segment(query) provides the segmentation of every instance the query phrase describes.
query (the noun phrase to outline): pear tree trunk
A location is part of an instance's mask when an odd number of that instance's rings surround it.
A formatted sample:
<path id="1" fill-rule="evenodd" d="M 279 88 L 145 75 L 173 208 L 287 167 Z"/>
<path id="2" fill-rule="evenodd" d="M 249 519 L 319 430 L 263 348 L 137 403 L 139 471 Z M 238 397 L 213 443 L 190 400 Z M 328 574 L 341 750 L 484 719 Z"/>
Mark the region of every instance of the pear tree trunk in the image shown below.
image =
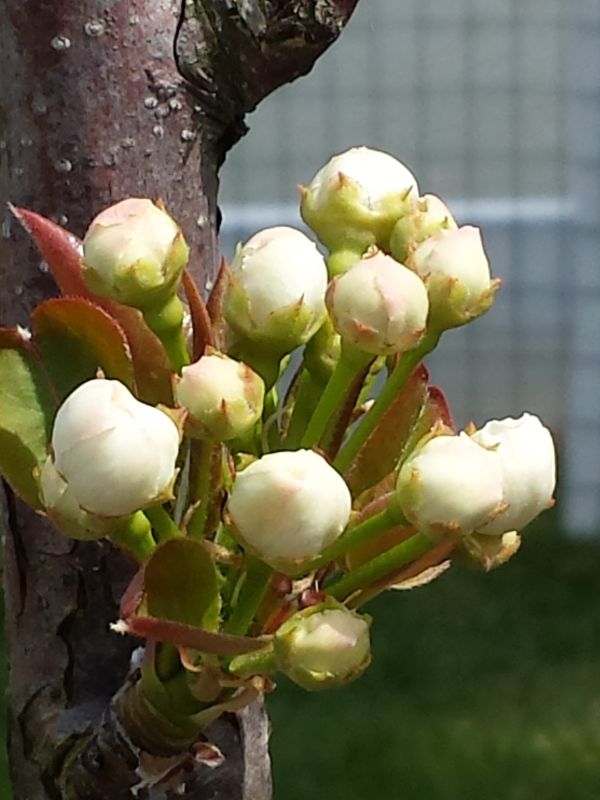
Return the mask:
<path id="1" fill-rule="evenodd" d="M 33 306 L 57 292 L 44 263 L 5 206 L 9 201 L 47 215 L 80 236 L 98 210 L 129 195 L 162 198 L 183 229 L 192 249 L 192 268 L 201 287 L 214 275 L 218 259 L 218 170 L 229 148 L 245 133 L 244 116 L 276 87 L 308 72 L 319 55 L 337 38 L 358 0 L 2 0 L 0 14 L 0 325 L 26 325 Z M 9 647 L 9 751 L 15 800 L 117 800 L 182 797 L 209 800 L 269 800 L 271 792 L 267 718 L 261 705 L 221 718 L 206 734 L 227 756 L 222 766 L 210 770 L 182 754 L 183 769 L 166 763 L 161 788 L 144 787 L 134 745 L 114 712 L 115 701 L 131 679 L 136 643 L 110 633 L 108 625 L 116 619 L 118 599 L 131 574 L 131 564 L 104 543 L 77 543 L 67 540 L 5 489 L 4 496 L 6 624 Z"/>

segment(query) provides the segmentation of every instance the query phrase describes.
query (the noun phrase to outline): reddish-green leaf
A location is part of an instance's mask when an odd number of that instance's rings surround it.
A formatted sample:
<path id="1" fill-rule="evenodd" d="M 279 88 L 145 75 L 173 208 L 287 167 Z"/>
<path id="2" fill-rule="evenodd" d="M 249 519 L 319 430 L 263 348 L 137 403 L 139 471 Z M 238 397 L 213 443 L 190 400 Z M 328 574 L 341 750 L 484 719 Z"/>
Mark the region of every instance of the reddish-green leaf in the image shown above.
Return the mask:
<path id="1" fill-rule="evenodd" d="M 354 497 L 358 495 L 371 486 L 377 483 L 393 470 L 398 461 L 427 400 L 427 387 L 428 373 L 423 365 L 419 365 L 414 371 L 403 388 L 398 394 L 360 450 L 344 477 Z"/>
<path id="2" fill-rule="evenodd" d="M 89 297 L 93 296 L 86 286 L 82 276 L 81 267 L 81 241 L 68 231 L 50 220 L 28 209 L 10 206 L 12 212 L 32 238 L 44 259 L 48 264 L 51 272 L 62 294 L 74 296 Z"/>
<path id="3" fill-rule="evenodd" d="M 0 329 L 0 471 L 16 492 L 34 508 L 41 508 L 36 470 L 41 467 L 47 456 L 53 418 L 56 408 L 56 400 L 46 374 L 33 348 L 18 330 Z"/>
<path id="4" fill-rule="evenodd" d="M 138 636 L 172 644 L 177 647 L 182 647 L 223 656 L 232 656 L 263 649 L 266 643 L 265 639 L 218 633 L 183 623 L 174 622 L 149 616 L 135 616 L 126 621 L 126 632 Z"/>
<path id="5" fill-rule="evenodd" d="M 226 339 L 225 326 L 222 311 L 225 293 L 229 284 L 230 276 L 230 272 L 228 264 L 225 258 L 222 258 L 219 270 L 213 287 L 206 305 L 209 316 L 212 323 L 212 328 L 215 339 L 215 346 L 221 350 L 224 348 Z"/>
<path id="6" fill-rule="evenodd" d="M 160 340 L 145 323 L 142 313 L 138 310 L 103 298 L 96 298 L 95 302 L 107 311 L 120 325 L 125 333 L 131 352 L 138 399 L 153 405 L 161 403 L 169 406 L 173 405 L 172 368 L 165 350 Z"/>
<path id="7" fill-rule="evenodd" d="M 212 328 L 212 324 L 205 304 L 201 296 L 196 283 L 193 279 L 189 272 L 186 269 L 183 274 L 183 285 L 190 311 L 193 329 L 193 361 L 198 360 L 204 353 L 207 346 L 215 347 L 215 342 Z"/>
<path id="8" fill-rule="evenodd" d="M 33 311 L 32 318 L 35 345 L 40 352 L 61 400 L 82 383 L 94 377 L 100 367 L 107 378 L 119 380 L 133 391 L 135 387 L 131 354 L 124 332 L 117 322 L 100 307 L 83 298 L 69 297 L 49 300 L 41 304 Z"/>
<path id="9" fill-rule="evenodd" d="M 185 538 L 175 538 L 167 541 L 157 548 L 150 558 L 145 568 L 144 581 L 145 605 L 149 616 L 210 630 L 217 630 L 219 623 L 220 599 L 217 570 L 211 556 L 201 542 Z"/>

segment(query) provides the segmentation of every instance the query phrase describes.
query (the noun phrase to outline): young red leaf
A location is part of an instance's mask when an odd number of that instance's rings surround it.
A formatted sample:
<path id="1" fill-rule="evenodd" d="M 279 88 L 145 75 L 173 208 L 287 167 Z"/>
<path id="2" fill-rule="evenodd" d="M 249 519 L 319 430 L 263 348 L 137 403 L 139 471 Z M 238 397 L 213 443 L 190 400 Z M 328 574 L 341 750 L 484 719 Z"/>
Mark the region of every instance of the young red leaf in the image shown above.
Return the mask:
<path id="1" fill-rule="evenodd" d="M 222 312 L 224 296 L 230 279 L 230 273 L 228 264 L 225 258 L 223 257 L 211 292 L 206 305 L 209 316 L 212 323 L 212 327 L 215 339 L 215 347 L 220 350 L 223 350 L 225 346 L 225 325 Z"/>
<path id="2" fill-rule="evenodd" d="M 141 637 L 172 644 L 177 647 L 183 647 L 223 656 L 232 656 L 263 649 L 266 643 L 265 639 L 234 635 L 217 633 L 187 624 L 157 618 L 150 616 L 135 616 L 125 621 L 125 626 L 119 626 L 117 630 Z"/>
<path id="3" fill-rule="evenodd" d="M 198 360 L 204 353 L 207 346 L 215 346 L 215 343 L 211 320 L 204 302 L 196 284 L 189 272 L 186 269 L 183 273 L 183 286 L 189 306 L 193 328 L 193 361 Z"/>
<path id="4" fill-rule="evenodd" d="M 61 400 L 67 397 L 77 386 L 96 375 L 99 367 L 107 377 L 121 381 L 131 390 L 136 391 L 130 350 L 121 326 L 102 309 L 84 298 L 69 297 L 49 300 L 37 306 L 32 315 L 35 345 L 40 352 Z"/>
<path id="5" fill-rule="evenodd" d="M 48 264 L 51 272 L 62 294 L 89 298 L 93 296 L 83 280 L 81 268 L 81 242 L 76 236 L 50 220 L 30 210 L 9 205 L 11 211 L 29 234 L 38 248 L 43 258 Z"/>
<path id="6" fill-rule="evenodd" d="M 427 391 L 428 372 L 423 365 L 418 365 L 360 450 L 344 477 L 354 497 L 358 495 L 371 486 L 377 483 L 392 471 L 400 458 L 413 429 L 418 420 L 428 396 Z"/>

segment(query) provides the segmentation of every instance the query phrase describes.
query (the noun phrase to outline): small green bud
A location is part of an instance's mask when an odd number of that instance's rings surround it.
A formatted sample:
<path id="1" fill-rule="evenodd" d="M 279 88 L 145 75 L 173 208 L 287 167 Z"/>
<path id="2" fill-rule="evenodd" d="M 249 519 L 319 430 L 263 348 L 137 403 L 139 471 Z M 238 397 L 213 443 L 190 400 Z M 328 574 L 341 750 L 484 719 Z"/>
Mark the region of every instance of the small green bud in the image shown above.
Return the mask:
<path id="1" fill-rule="evenodd" d="M 425 195 L 419 200 L 410 213 L 400 218 L 394 227 L 390 240 L 390 250 L 394 258 L 404 264 L 408 256 L 420 243 L 442 230 L 453 230 L 457 228 L 456 222 L 444 202 L 435 195 Z"/>
<path id="2" fill-rule="evenodd" d="M 186 424 L 187 431 L 192 437 L 213 439 L 224 441 L 242 436 L 254 426 L 261 417 L 264 398 L 264 383 L 261 377 L 245 364 L 234 360 L 220 353 L 210 352 L 191 365 L 183 368 L 181 377 L 176 385 L 175 394 L 178 403 L 187 409 L 189 414 Z"/>
<path id="3" fill-rule="evenodd" d="M 333 600 L 329 600 L 324 603 L 303 610 L 295 614 L 280 627 L 275 634 L 273 644 L 279 670 L 297 684 L 308 690 L 317 690 L 337 687 L 347 684 L 359 677 L 369 665 L 371 660 L 369 630 L 370 618 L 355 613 Z"/>

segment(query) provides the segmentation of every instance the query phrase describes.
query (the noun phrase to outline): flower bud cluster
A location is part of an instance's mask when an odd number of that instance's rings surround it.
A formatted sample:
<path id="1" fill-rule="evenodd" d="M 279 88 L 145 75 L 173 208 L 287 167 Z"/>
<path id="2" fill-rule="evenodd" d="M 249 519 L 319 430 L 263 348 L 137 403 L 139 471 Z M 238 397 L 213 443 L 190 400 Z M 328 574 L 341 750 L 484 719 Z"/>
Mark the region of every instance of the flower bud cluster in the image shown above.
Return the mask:
<path id="1" fill-rule="evenodd" d="M 498 535 L 521 529 L 552 504 L 555 485 L 555 453 L 551 435 L 537 417 L 525 413 L 520 419 L 493 420 L 471 435 L 464 432 L 457 435 L 445 432 L 429 437 L 411 454 L 400 470 L 397 485 L 397 498 L 404 515 L 414 526 L 434 535 L 447 533 L 461 535 L 476 533 Z"/>

